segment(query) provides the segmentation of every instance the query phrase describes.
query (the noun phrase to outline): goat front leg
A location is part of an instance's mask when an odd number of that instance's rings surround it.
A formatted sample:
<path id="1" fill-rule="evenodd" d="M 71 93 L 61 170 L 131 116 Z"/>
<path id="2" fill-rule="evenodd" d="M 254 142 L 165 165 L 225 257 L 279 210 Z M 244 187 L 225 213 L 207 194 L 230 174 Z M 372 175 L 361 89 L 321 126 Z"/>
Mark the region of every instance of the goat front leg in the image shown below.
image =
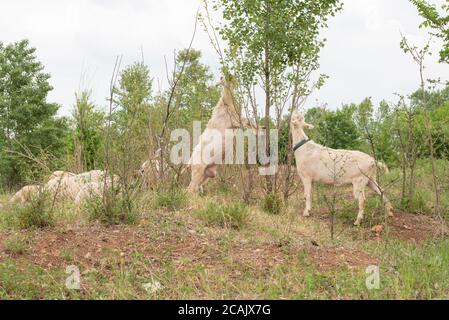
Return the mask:
<path id="1" fill-rule="evenodd" d="M 357 190 L 356 194 L 355 194 L 358 199 L 359 207 L 359 211 L 357 217 L 357 218 L 354 224 L 355 226 L 359 226 L 361 223 L 364 217 L 364 210 L 366 197 L 365 196 L 365 192 L 364 188 Z"/>
<path id="2" fill-rule="evenodd" d="M 306 204 L 306 207 L 303 213 L 304 218 L 305 217 L 309 217 L 312 206 L 312 183 L 311 179 L 307 178 L 302 179 L 302 180 L 304 188 L 304 192 Z"/>
<path id="3" fill-rule="evenodd" d="M 191 169 L 192 170 L 191 177 L 191 181 L 188 187 L 188 192 L 193 193 L 197 193 L 201 187 L 207 177 L 205 177 L 204 172 L 205 167 L 203 166 L 192 166 Z"/>

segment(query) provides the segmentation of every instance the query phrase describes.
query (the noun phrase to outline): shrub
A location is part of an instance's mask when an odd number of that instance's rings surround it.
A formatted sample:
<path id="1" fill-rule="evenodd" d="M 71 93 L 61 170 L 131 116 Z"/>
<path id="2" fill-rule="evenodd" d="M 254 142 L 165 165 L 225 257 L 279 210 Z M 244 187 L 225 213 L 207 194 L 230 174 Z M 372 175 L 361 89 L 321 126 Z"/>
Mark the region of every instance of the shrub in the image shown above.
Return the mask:
<path id="1" fill-rule="evenodd" d="M 201 210 L 197 211 L 197 215 L 202 219 L 209 225 L 224 227 L 236 228 L 237 229 L 241 227 L 245 224 L 247 220 L 249 215 L 249 211 L 247 206 L 243 204 L 239 203 L 230 205 L 222 205 L 214 203 L 210 203 L 206 208 Z"/>
<path id="2" fill-rule="evenodd" d="M 262 204 L 262 208 L 266 213 L 277 215 L 281 213 L 283 209 L 284 205 L 283 198 L 282 194 L 278 193 L 269 193 L 264 199 Z"/>
<path id="3" fill-rule="evenodd" d="M 185 192 L 181 190 L 174 189 L 167 192 L 162 192 L 158 193 L 157 198 L 157 203 L 158 207 L 169 209 L 169 210 L 174 211 L 182 208 L 186 205 L 187 201 L 187 197 Z"/>
<path id="4" fill-rule="evenodd" d="M 6 252 L 16 255 L 21 255 L 27 252 L 27 243 L 25 238 L 19 235 L 13 235 L 8 238 L 4 241 L 4 245 Z"/>
<path id="5" fill-rule="evenodd" d="M 400 201 L 396 206 L 401 209 L 407 211 L 415 212 L 423 214 L 427 212 L 431 212 L 432 195 L 430 191 L 421 189 L 420 190 L 416 190 L 413 199 L 405 198 L 400 200 Z"/>
<path id="6" fill-rule="evenodd" d="M 98 221 L 104 224 L 114 225 L 121 224 L 132 224 L 136 223 L 138 215 L 133 209 L 134 209 L 131 203 L 120 196 L 115 194 L 111 191 L 106 193 L 105 197 L 97 196 L 92 197 L 85 202 L 85 207 L 90 219 L 94 221 Z"/>
<path id="7" fill-rule="evenodd" d="M 55 225 L 54 224 L 54 217 L 53 210 L 50 197 L 45 193 L 41 193 L 34 198 L 28 203 L 14 206 L 9 209 L 9 219 L 6 220 L 9 227 L 17 227 L 21 229 L 38 228 L 43 228 Z"/>

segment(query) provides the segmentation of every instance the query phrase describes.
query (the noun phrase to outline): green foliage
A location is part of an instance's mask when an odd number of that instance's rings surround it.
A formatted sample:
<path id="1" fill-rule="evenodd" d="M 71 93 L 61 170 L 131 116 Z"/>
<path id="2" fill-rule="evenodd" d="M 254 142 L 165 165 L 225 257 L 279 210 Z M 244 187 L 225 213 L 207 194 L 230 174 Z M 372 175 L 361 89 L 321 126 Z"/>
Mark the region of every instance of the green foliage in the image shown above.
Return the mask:
<path id="1" fill-rule="evenodd" d="M 147 130 L 149 117 L 152 81 L 148 67 L 141 62 L 137 62 L 127 67 L 121 72 L 118 87 L 115 88 L 116 100 L 114 100 L 115 107 L 112 117 L 116 137 L 114 137 L 118 144 L 117 148 L 126 154 L 130 152 L 129 148 L 133 148 L 137 149 L 142 146 L 138 143 L 147 140 Z"/>
<path id="2" fill-rule="evenodd" d="M 171 129 L 183 128 L 192 133 L 192 125 L 193 121 L 201 121 L 203 128 L 207 124 L 213 109 L 218 101 L 220 96 L 219 88 L 216 87 L 213 81 L 214 77 L 209 68 L 201 62 L 201 52 L 194 49 L 184 49 L 177 53 L 175 75 L 179 80 L 175 91 L 173 92 L 172 103 L 168 125 Z M 155 97 L 152 110 L 153 116 L 150 121 L 153 128 L 159 134 L 162 124 L 162 119 L 165 117 L 167 104 L 171 94 L 171 91 L 166 91 Z"/>
<path id="3" fill-rule="evenodd" d="M 107 151 L 107 160 L 108 164 L 120 179 L 121 186 L 120 191 L 121 207 L 128 211 L 127 214 L 133 215 L 133 207 L 136 194 L 135 189 L 136 187 L 134 179 L 135 170 L 140 167 L 143 161 L 148 159 L 150 147 L 152 145 L 151 136 L 151 132 L 149 127 L 152 80 L 150 76 L 149 68 L 141 62 L 138 62 L 126 67 L 120 74 L 118 85 L 114 89 L 115 94 L 113 102 L 113 108 L 110 121 L 107 127 L 107 137 L 105 143 L 105 147 Z"/>
<path id="4" fill-rule="evenodd" d="M 208 224 L 208 225 L 224 227 L 239 229 L 245 224 L 249 216 L 249 211 L 248 207 L 244 204 L 239 203 L 235 203 L 230 205 L 225 205 L 214 203 L 209 203 L 205 208 L 197 211 L 196 214 Z"/>
<path id="5" fill-rule="evenodd" d="M 353 111 L 351 107 L 346 106 L 334 112 L 327 112 L 320 123 L 320 128 L 321 136 L 319 141 L 329 147 L 339 149 L 358 149 L 360 145 L 360 134 L 352 118 L 352 113 Z"/>
<path id="6" fill-rule="evenodd" d="M 441 8 L 439 8 L 434 4 L 432 4 L 425 0 L 410 0 L 417 8 L 420 15 L 425 19 L 421 26 L 432 29 L 432 34 L 440 38 L 443 42 L 443 47 L 440 51 L 440 61 L 447 63 L 449 62 L 449 16 L 447 15 L 449 7 L 447 2 L 441 5 Z"/>
<path id="7" fill-rule="evenodd" d="M 355 105 L 349 105 L 335 111 L 331 111 L 323 108 L 313 108 L 308 110 L 306 117 L 309 121 L 311 123 L 315 125 L 314 129 L 310 131 L 310 136 L 319 143 L 331 148 L 344 149 L 360 149 L 361 135 L 353 119 Z"/>
<path id="8" fill-rule="evenodd" d="M 289 150 L 293 147 L 290 144 L 290 128 L 288 118 L 285 119 L 282 119 L 280 125 L 279 124 L 278 143 L 278 149 L 279 163 L 286 164 L 287 164 Z M 293 156 L 292 162 L 296 161 L 295 160 Z"/>
<path id="9" fill-rule="evenodd" d="M 92 170 L 99 167 L 102 162 L 102 152 L 103 137 L 104 135 L 102 131 L 105 116 L 103 112 L 95 110 L 95 106 L 90 99 L 91 93 L 90 91 L 82 91 L 76 95 L 76 103 L 72 115 L 75 126 L 73 139 L 71 139 L 69 147 L 71 152 L 74 156 L 77 163 L 75 165 L 79 171 L 84 172 Z"/>
<path id="10" fill-rule="evenodd" d="M 16 234 L 9 237 L 4 241 L 4 245 L 6 252 L 7 252 L 14 255 L 21 255 L 27 252 L 28 247 L 26 239 L 21 235 L 20 234 Z"/>
<path id="11" fill-rule="evenodd" d="M 193 49 L 189 51 L 186 49 L 179 52 L 177 56 L 177 75 L 181 74 L 181 67 L 185 65 L 184 70 L 178 84 L 178 89 L 175 93 L 174 102 L 175 112 L 170 121 L 170 126 L 174 128 L 182 128 L 191 129 L 192 121 L 201 121 L 203 126 L 207 123 L 220 96 L 219 89 L 213 83 L 214 77 L 209 68 L 200 62 L 201 56 L 201 52 Z"/>
<path id="12" fill-rule="evenodd" d="M 55 222 L 54 215 L 54 211 L 52 207 L 52 200 L 47 193 L 41 193 L 24 204 L 11 206 L 6 208 L 4 213 L 1 218 L 2 224 L 11 229 L 21 229 L 44 228 L 53 226 Z"/>
<path id="13" fill-rule="evenodd" d="M 184 190 L 174 189 L 169 190 L 171 191 L 162 191 L 157 194 L 157 203 L 158 207 L 163 208 L 165 208 L 171 211 L 179 210 L 180 209 L 184 207 L 187 203 L 187 195 Z"/>
<path id="14" fill-rule="evenodd" d="M 284 203 L 283 196 L 281 193 L 268 193 L 263 200 L 262 204 L 262 208 L 266 213 L 277 215 L 281 213 L 284 207 Z"/>
<path id="15" fill-rule="evenodd" d="M 49 83 L 50 75 L 44 72 L 44 68 L 35 55 L 36 49 L 30 47 L 27 39 L 7 46 L 0 42 L 0 167 L 0 185 L 6 185 L 11 188 L 23 183 L 27 169 L 33 161 L 18 154 L 31 152 L 33 156 L 44 150 L 48 153 L 64 158 L 65 153 L 65 143 L 68 127 L 65 118 L 55 118 L 56 113 L 59 108 L 57 104 L 47 103 L 47 95 L 53 89 Z"/>
<path id="16" fill-rule="evenodd" d="M 116 195 L 116 192 L 110 189 L 102 196 L 93 196 L 88 199 L 85 204 L 85 209 L 92 221 L 98 221 L 104 224 L 109 225 L 127 224 L 131 225 L 137 223 L 138 215 L 134 210 L 130 210 L 129 203 L 124 199 L 118 195 Z"/>
<path id="17" fill-rule="evenodd" d="M 340 0 L 292 1 L 262 0 L 247 1 L 233 0 L 213 0 L 214 10 L 221 10 L 224 22 L 218 30 L 221 36 L 227 43 L 226 57 L 222 57 L 224 73 L 231 73 L 235 75 L 244 92 L 252 93 L 255 87 L 260 86 L 264 93 L 264 116 L 263 124 L 266 129 L 270 128 L 272 106 L 276 107 L 279 119 L 281 115 L 280 106 L 287 101 L 292 87 L 294 92 L 294 99 L 307 95 L 310 91 L 310 75 L 319 68 L 319 53 L 325 42 L 319 35 L 320 31 L 327 26 L 328 19 L 341 9 Z M 274 191 L 274 186 L 270 179 L 266 179 L 266 187 L 270 192 Z M 324 82 L 325 76 L 321 75 L 313 86 L 320 87 Z M 270 131 L 266 130 L 266 140 L 270 141 Z"/>
<path id="18" fill-rule="evenodd" d="M 327 18 L 333 15 L 341 8 L 338 0 L 305 1 L 281 1 L 267 0 L 247 1 L 215 0 L 214 5 L 215 9 L 222 9 L 223 20 L 227 23 L 220 29 L 220 33 L 229 45 L 229 54 L 231 59 L 238 59 L 242 57 L 242 65 L 238 66 L 238 76 L 243 83 L 252 84 L 255 80 L 256 74 L 265 77 L 267 71 L 271 72 L 271 76 L 282 74 L 288 67 L 299 66 L 301 71 L 314 70 L 318 67 L 317 61 L 319 51 L 324 42 L 318 37 L 319 30 L 327 26 Z"/>

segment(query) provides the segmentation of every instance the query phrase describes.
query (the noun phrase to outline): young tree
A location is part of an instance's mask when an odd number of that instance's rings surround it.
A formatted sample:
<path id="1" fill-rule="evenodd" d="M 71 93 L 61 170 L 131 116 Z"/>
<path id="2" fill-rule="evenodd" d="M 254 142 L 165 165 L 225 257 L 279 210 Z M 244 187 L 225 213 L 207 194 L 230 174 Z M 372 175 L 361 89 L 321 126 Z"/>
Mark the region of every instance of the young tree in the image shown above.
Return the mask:
<path id="1" fill-rule="evenodd" d="M 137 62 L 123 70 L 120 74 L 118 86 L 114 88 L 115 97 L 114 104 L 116 108 L 112 114 L 113 132 L 112 141 L 105 141 L 105 143 L 112 143 L 114 152 L 113 161 L 116 167 L 116 171 L 120 177 L 123 203 L 129 213 L 132 209 L 133 185 L 133 174 L 135 169 L 139 168 L 141 164 L 141 160 L 148 156 L 148 146 L 149 134 L 148 130 L 149 112 L 151 95 L 152 81 L 148 67 L 141 62 Z"/>
<path id="2" fill-rule="evenodd" d="M 270 153 L 269 147 L 270 137 L 269 133 L 271 113 L 274 105 L 279 121 L 285 103 L 288 99 L 292 90 L 294 103 L 298 101 L 300 96 L 306 95 L 311 73 L 318 68 L 319 53 L 324 42 L 319 36 L 319 30 L 327 26 L 328 17 L 333 15 L 341 8 L 339 0 L 304 0 L 300 1 L 274 0 L 254 0 L 250 1 L 230 0 L 213 0 L 215 10 L 222 10 L 222 15 L 225 22 L 219 30 L 221 35 L 228 44 L 226 63 L 229 69 L 236 74 L 241 84 L 248 94 L 252 94 L 254 86 L 260 85 L 264 93 L 264 112 L 266 132 L 266 154 Z M 267 178 L 267 188 L 269 192 L 275 191 L 271 179 Z"/>
<path id="3" fill-rule="evenodd" d="M 49 83 L 50 75 L 44 72 L 44 67 L 37 59 L 35 54 L 36 49 L 29 46 L 27 39 L 22 41 L 4 46 L 0 41 L 0 157 L 1 161 L 0 172 L 0 184 L 5 184 L 10 188 L 21 184 L 26 177 L 29 167 L 33 164 L 31 159 L 26 159 L 19 154 L 24 153 L 23 146 L 27 147 L 27 152 L 37 155 L 43 150 L 54 155 L 65 155 L 65 140 L 67 132 L 67 123 L 65 118 L 55 118 L 60 105 L 47 102 L 47 95 L 53 89 Z"/>
<path id="4" fill-rule="evenodd" d="M 428 101 L 426 87 L 426 81 L 424 76 L 425 62 L 426 57 L 431 54 L 429 44 L 420 49 L 416 46 L 410 45 L 407 39 L 403 36 L 401 43 L 401 47 L 405 53 L 411 56 L 418 67 L 420 78 L 420 101 L 422 101 L 422 105 L 417 107 L 423 108 L 423 113 L 426 141 L 430 152 L 429 156 L 432 164 L 432 175 L 434 187 L 434 194 L 435 198 L 434 207 L 435 214 L 441 218 L 440 205 L 441 204 L 438 171 L 435 154 L 435 142 L 432 135 L 433 127 L 429 113 L 429 108 L 426 106 Z"/>
<path id="5" fill-rule="evenodd" d="M 91 92 L 86 90 L 76 94 L 76 102 L 72 114 L 74 121 L 75 128 L 72 143 L 70 144 L 71 152 L 74 158 L 74 171 L 79 172 L 89 171 L 99 167 L 102 162 L 102 155 L 101 150 L 103 141 L 102 138 L 103 136 L 102 129 L 105 113 L 95 110 L 95 106 L 90 98 Z"/>
<path id="6" fill-rule="evenodd" d="M 174 112 L 171 121 L 171 128 L 175 123 L 181 127 L 185 127 L 190 130 L 193 120 L 201 121 L 204 126 L 209 119 L 213 109 L 218 101 L 220 96 L 220 91 L 213 83 L 214 77 L 208 66 L 201 63 L 201 52 L 193 49 L 184 49 L 177 54 L 177 68 L 176 72 L 179 77 L 178 89 L 175 94 L 174 101 Z M 180 69 L 184 64 L 184 69 L 182 73 Z"/>
<path id="7" fill-rule="evenodd" d="M 448 16 L 449 9 L 449 5 L 447 0 L 445 4 L 442 4 L 439 9 L 435 4 L 431 4 L 425 0 L 410 0 L 417 8 L 419 13 L 425 20 L 420 26 L 430 28 L 433 32 L 431 33 L 439 38 L 443 41 L 443 47 L 440 51 L 440 61 L 442 62 L 449 63 L 449 14 Z"/>

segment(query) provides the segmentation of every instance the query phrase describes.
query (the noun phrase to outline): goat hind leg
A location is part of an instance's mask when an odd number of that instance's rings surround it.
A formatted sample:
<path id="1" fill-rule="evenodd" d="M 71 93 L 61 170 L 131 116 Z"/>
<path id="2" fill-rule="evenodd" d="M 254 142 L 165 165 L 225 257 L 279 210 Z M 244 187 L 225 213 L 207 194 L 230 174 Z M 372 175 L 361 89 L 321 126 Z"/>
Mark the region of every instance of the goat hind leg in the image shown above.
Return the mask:
<path id="1" fill-rule="evenodd" d="M 303 182 L 305 198 L 306 203 L 306 207 L 304 211 L 303 216 L 308 217 L 310 216 L 310 213 L 312 205 L 312 181 L 309 179 L 303 179 L 302 182 Z"/>
<path id="2" fill-rule="evenodd" d="M 357 217 L 357 218 L 354 224 L 355 226 L 359 226 L 361 223 L 364 217 L 365 200 L 366 200 L 364 187 L 362 187 L 354 185 L 354 195 L 358 200 L 359 211 Z"/>

